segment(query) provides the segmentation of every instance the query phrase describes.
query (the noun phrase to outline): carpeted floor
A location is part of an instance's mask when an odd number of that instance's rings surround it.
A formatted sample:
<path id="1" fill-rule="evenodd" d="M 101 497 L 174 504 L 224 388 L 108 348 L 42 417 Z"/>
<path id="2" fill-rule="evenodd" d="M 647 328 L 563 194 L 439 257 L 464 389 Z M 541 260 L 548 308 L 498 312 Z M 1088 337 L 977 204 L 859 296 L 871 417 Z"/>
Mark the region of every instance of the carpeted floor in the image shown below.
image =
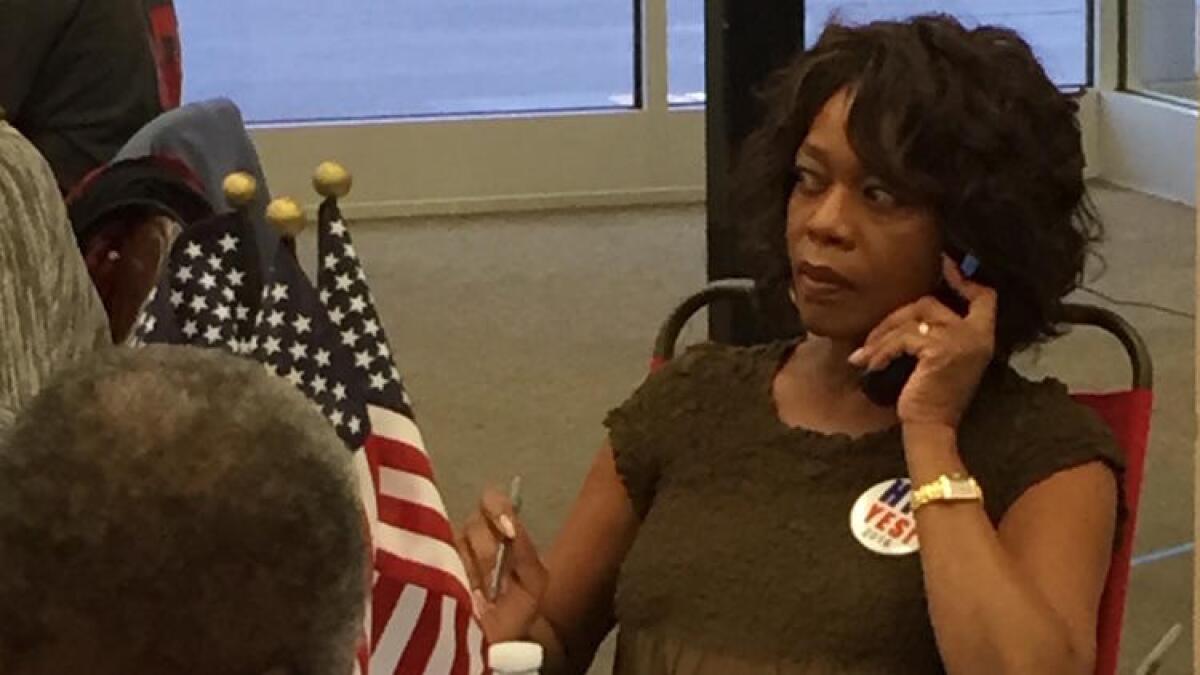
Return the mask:
<path id="1" fill-rule="evenodd" d="M 406 374 L 452 519 L 459 523 L 486 483 L 504 484 L 513 473 L 524 475 L 525 521 L 540 542 L 551 541 L 602 438 L 601 418 L 643 378 L 656 327 L 677 300 L 704 282 L 704 211 L 698 206 L 425 219 L 361 224 L 353 232 L 402 371 Z M 1118 307 L 1147 338 L 1157 366 L 1157 400 L 1136 554 L 1165 554 L 1192 541 L 1193 321 L 1153 309 Z M 1139 194 L 1096 185 L 1095 197 L 1109 228 L 1106 274 L 1093 285 L 1102 292 L 1121 298 L 1153 302 L 1190 313 L 1194 310 L 1194 210 Z M 1192 555 L 1187 551 L 1135 567 L 1127 614 L 1122 671 L 1129 671 L 1175 621 L 1185 623 L 1185 635 L 1172 651 L 1162 675 L 1190 673 Z M 1102 335 L 1082 331 L 1046 348 L 1038 360 L 1022 360 L 1029 372 L 1049 372 L 1080 388 L 1124 385 L 1127 372 L 1120 349 Z M 597 657 L 594 674 L 611 670 L 611 641 Z M 689 342 L 703 339 L 704 327 L 694 324 L 684 336 Z M 312 259 L 312 232 L 301 238 L 303 256 Z M 1081 293 L 1079 300 L 1108 304 Z"/>

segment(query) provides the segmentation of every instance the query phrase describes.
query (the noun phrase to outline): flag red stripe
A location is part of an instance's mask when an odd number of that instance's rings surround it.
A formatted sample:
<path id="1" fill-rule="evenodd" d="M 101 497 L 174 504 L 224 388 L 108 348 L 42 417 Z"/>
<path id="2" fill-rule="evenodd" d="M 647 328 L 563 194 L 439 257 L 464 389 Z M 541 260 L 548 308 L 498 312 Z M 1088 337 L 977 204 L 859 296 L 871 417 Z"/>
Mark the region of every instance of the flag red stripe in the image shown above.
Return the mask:
<path id="1" fill-rule="evenodd" d="M 372 653 L 376 649 L 381 636 L 395 610 L 397 604 L 406 584 L 406 580 L 402 577 L 391 575 L 380 575 L 376 582 L 372 591 L 371 608 L 372 614 L 370 643 Z"/>
<path id="2" fill-rule="evenodd" d="M 380 479 L 380 466 L 378 460 L 378 451 L 370 449 L 374 446 L 378 445 L 380 442 L 374 434 L 368 434 L 363 447 L 360 451 L 364 453 L 371 481 L 371 493 L 377 496 Z M 364 492 L 364 498 L 366 498 L 365 490 Z"/>
<path id="3" fill-rule="evenodd" d="M 469 607 L 471 602 L 468 590 L 460 583 L 456 577 L 440 569 L 424 565 L 401 557 L 391 552 L 381 549 L 376 552 L 376 568 L 381 574 L 376 584 L 376 590 L 385 577 L 407 583 L 416 584 L 436 594 L 446 595 L 455 598 L 461 605 Z"/>
<path id="4" fill-rule="evenodd" d="M 432 465 L 427 454 L 416 448 L 401 441 L 377 434 L 372 434 L 367 438 L 366 445 L 369 461 L 373 467 L 383 466 L 421 476 L 433 482 L 434 479 Z"/>
<path id="5" fill-rule="evenodd" d="M 424 673 L 437 642 L 441 627 L 441 610 L 442 598 L 435 594 L 429 594 L 426 598 L 423 608 L 408 642 L 394 672 L 398 675 Z"/>
<path id="6" fill-rule="evenodd" d="M 457 628 L 454 643 L 455 654 L 452 674 L 466 675 L 469 668 L 468 639 L 470 601 L 468 591 L 455 576 L 448 571 L 401 557 L 405 552 L 378 548 L 376 552 L 376 568 L 380 576 L 373 593 L 373 646 L 377 644 L 384 628 L 394 612 L 404 585 L 411 584 L 425 588 L 429 592 L 424 607 L 395 672 L 400 673 L 420 673 L 427 667 L 441 629 L 441 598 L 452 597 L 457 601 L 454 622 Z M 372 432 L 364 446 L 374 482 L 376 505 L 379 521 L 415 534 L 453 545 L 453 530 L 445 514 L 437 509 L 378 493 L 380 469 L 385 467 L 423 477 L 433 483 L 433 472 L 430 460 L 423 451 L 402 441 Z"/>
<path id="7" fill-rule="evenodd" d="M 380 521 L 415 533 L 453 544 L 453 536 L 452 527 L 444 515 L 428 507 L 411 502 L 380 495 L 377 502 Z"/>
<path id="8" fill-rule="evenodd" d="M 470 661 L 468 650 L 468 644 L 469 626 L 471 617 L 465 605 L 458 603 L 456 610 L 455 622 L 457 639 L 455 644 L 456 650 L 451 675 L 473 675 L 468 672 Z"/>

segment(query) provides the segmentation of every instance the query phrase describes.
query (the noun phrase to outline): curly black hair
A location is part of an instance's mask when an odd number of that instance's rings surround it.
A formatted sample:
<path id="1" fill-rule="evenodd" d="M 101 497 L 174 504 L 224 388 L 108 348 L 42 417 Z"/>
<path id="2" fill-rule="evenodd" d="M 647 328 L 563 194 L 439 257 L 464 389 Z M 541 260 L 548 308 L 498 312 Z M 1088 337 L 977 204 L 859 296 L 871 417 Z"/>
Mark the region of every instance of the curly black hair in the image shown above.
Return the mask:
<path id="1" fill-rule="evenodd" d="M 0 445 L 0 627 L 0 671 L 17 672 L 84 637 L 104 646 L 108 665 L 97 672 L 152 673 L 263 673 L 274 667 L 314 675 L 350 672 L 367 599 L 368 561 L 365 526 L 350 454 L 318 410 L 289 383 L 266 374 L 260 364 L 212 350 L 173 346 L 152 346 L 140 349 L 113 348 L 58 374 L 26 407 Z"/>
<path id="2" fill-rule="evenodd" d="M 766 296 L 784 295 L 791 280 L 785 238 L 787 202 L 794 183 L 793 159 L 816 115 L 836 92 L 848 87 L 854 94 L 846 132 L 865 169 L 888 183 L 905 201 L 931 209 L 947 242 L 971 251 L 982 264 L 981 280 L 996 288 L 999 299 L 996 342 L 1001 359 L 1058 335 L 1063 298 L 1082 282 L 1086 260 L 1103 233 L 1083 182 L 1084 158 L 1075 100 L 1053 85 L 1027 43 L 1013 30 L 992 26 L 968 28 L 949 15 L 930 14 L 899 21 L 880 21 L 858 26 L 829 24 L 815 45 L 769 78 L 760 92 L 765 109 L 763 121 L 740 147 L 734 175 L 733 210 L 745 235 L 746 254 Z"/>

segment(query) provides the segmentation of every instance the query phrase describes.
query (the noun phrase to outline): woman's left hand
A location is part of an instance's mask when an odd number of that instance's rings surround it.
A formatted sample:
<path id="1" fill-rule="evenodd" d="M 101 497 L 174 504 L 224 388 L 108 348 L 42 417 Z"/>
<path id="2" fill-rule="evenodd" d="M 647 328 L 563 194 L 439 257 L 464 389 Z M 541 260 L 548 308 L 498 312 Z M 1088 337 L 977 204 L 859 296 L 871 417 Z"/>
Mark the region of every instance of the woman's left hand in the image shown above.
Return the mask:
<path id="1" fill-rule="evenodd" d="M 967 316 L 961 317 L 933 297 L 925 297 L 892 313 L 871 332 L 861 349 L 851 357 L 851 362 L 872 371 L 881 369 L 894 359 L 906 353 L 918 359 L 918 365 L 902 391 L 897 407 L 898 416 L 904 426 L 932 425 L 956 428 L 994 354 L 997 298 L 994 290 L 965 279 L 955 263 L 948 257 L 943 257 L 943 272 L 949 284 L 969 303 Z"/>

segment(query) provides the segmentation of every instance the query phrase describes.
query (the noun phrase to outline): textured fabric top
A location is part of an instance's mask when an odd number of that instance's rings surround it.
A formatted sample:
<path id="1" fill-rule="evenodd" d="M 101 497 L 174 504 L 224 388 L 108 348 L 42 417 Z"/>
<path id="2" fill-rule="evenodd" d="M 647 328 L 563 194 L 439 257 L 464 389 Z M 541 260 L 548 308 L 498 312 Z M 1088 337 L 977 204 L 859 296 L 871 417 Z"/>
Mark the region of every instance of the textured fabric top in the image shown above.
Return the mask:
<path id="1" fill-rule="evenodd" d="M 777 673 L 795 675 L 943 673 L 925 600 L 919 554 L 886 557 L 867 550 L 850 532 L 850 508 L 864 491 L 878 483 L 907 476 L 899 427 L 854 438 L 787 426 L 780 420 L 772 394 L 773 379 L 792 352 L 795 341 L 747 348 L 707 345 L 694 348 L 654 374 L 606 420 L 620 475 L 643 523 L 622 568 L 615 601 L 619 632 L 616 672 L 621 675 Z M 1024 490 L 1059 471 L 1098 459 L 1120 473 L 1124 456 L 1098 415 L 1071 400 L 1065 387 L 1057 381 L 1031 382 L 1005 366 L 989 369 L 959 430 L 960 453 L 968 469 L 982 484 L 988 516 L 996 524 Z"/>
<path id="2" fill-rule="evenodd" d="M 54 370 L 111 342 L 106 314 L 87 272 L 67 218 L 65 208 L 50 167 L 31 144 L 6 123 L 0 122 L 0 433 L 8 428 L 19 406 L 29 399 Z"/>

